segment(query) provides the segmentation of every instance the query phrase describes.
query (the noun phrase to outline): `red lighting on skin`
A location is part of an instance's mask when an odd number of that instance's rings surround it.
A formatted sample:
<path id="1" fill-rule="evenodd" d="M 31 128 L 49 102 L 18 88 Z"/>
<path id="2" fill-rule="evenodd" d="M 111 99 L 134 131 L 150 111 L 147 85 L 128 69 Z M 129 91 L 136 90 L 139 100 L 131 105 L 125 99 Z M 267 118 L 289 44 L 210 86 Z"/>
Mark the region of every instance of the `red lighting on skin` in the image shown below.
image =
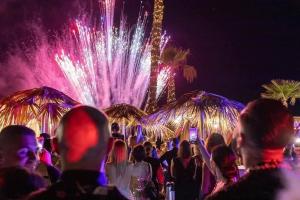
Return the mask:
<path id="1" fill-rule="evenodd" d="M 79 110 L 72 114 L 74 115 L 68 121 L 64 129 L 64 139 L 66 143 L 68 150 L 66 157 L 69 162 L 77 162 L 82 159 L 82 158 L 89 149 L 94 147 L 97 145 L 98 141 L 98 131 L 96 126 L 93 121 L 87 113 L 83 110 Z"/>

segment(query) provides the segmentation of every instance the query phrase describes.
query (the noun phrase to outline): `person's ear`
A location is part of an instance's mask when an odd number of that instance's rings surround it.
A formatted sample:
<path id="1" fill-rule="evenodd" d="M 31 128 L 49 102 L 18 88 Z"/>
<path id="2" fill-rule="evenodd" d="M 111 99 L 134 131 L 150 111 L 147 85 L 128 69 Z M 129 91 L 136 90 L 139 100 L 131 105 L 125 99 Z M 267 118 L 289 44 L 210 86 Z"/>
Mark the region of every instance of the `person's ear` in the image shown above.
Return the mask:
<path id="1" fill-rule="evenodd" d="M 242 132 L 241 131 L 238 135 L 237 140 L 237 148 L 239 149 L 244 146 L 245 146 L 246 141 L 246 137 L 244 133 Z"/>

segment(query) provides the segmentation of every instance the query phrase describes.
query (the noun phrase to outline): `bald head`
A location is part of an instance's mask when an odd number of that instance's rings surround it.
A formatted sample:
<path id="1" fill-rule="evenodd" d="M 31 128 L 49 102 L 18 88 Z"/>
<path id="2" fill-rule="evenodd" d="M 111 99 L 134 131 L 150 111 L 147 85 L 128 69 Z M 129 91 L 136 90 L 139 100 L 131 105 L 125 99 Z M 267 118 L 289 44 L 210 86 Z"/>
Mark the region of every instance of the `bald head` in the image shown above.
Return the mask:
<path id="1" fill-rule="evenodd" d="M 246 167 L 252 167 L 260 163 L 265 162 L 276 161 L 281 162 L 283 158 L 283 148 L 290 142 L 292 137 L 294 133 L 293 126 L 293 118 L 286 107 L 282 105 L 281 102 L 269 99 L 259 99 L 249 103 L 240 115 L 239 124 L 240 122 L 240 128 L 238 140 L 238 145 L 241 149 L 243 160 Z"/>
<path id="2" fill-rule="evenodd" d="M 253 142 L 257 148 L 262 149 L 283 149 L 291 140 L 292 136 L 294 133 L 293 121 L 293 117 L 285 106 L 283 106 L 281 102 L 275 100 L 267 99 L 259 99 L 249 103 L 246 107 L 242 112 L 240 116 L 240 122 L 244 132 L 249 140 Z"/>
<path id="3" fill-rule="evenodd" d="M 98 110 L 92 107 L 86 106 L 80 106 L 72 109 L 64 115 L 57 130 L 58 141 L 60 152 L 62 156 L 62 162 L 64 169 L 83 169 L 98 170 L 100 169 L 100 165 L 104 158 L 106 151 L 108 141 L 109 137 L 108 122 L 106 115 Z"/>

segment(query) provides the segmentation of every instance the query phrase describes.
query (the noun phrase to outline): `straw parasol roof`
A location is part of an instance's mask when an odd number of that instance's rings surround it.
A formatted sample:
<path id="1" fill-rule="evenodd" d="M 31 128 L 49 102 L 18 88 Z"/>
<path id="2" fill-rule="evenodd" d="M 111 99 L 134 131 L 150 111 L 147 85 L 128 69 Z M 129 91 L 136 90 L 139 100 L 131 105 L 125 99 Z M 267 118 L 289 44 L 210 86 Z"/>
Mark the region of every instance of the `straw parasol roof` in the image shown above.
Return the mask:
<path id="1" fill-rule="evenodd" d="M 125 124 L 128 126 L 133 126 L 140 125 L 142 117 L 146 116 L 147 114 L 143 111 L 131 105 L 125 104 L 115 104 L 117 105 L 112 105 L 112 106 L 106 109 L 104 109 L 104 111 L 108 116 L 111 123 L 116 122 L 121 124 Z"/>
<path id="2" fill-rule="evenodd" d="M 176 129 L 185 127 L 188 122 L 190 127 L 197 127 L 199 131 L 199 136 L 203 138 L 207 137 L 209 133 L 214 132 L 219 132 L 225 134 L 232 131 L 235 127 L 236 123 L 239 113 L 244 106 L 240 102 L 233 101 L 219 95 L 214 94 L 203 91 L 195 91 L 186 94 L 182 96 L 177 100 L 170 103 L 164 106 L 156 112 L 144 118 L 144 121 L 153 126 L 156 125 L 172 125 L 176 131 Z"/>
<path id="3" fill-rule="evenodd" d="M 170 129 L 167 127 L 163 125 L 159 126 L 150 126 L 149 127 L 147 123 L 144 123 L 143 118 L 147 116 L 147 113 L 133 106 L 126 104 L 117 104 L 103 110 L 108 116 L 111 124 L 115 122 L 130 128 L 130 127 L 134 127 L 138 125 L 141 125 L 146 132 L 148 137 L 150 138 L 154 138 L 158 135 L 159 135 L 163 138 L 168 137 L 172 137 L 174 136 L 174 132 Z"/>
<path id="4" fill-rule="evenodd" d="M 5 98 L 0 101 L 0 129 L 1 129 L 8 125 L 17 124 L 22 125 L 26 125 L 32 128 L 38 132 L 46 132 L 53 135 L 53 131 L 58 123 L 63 114 L 73 107 L 79 103 L 75 101 L 63 93 L 59 91 L 49 87 L 41 87 L 17 92 Z"/>

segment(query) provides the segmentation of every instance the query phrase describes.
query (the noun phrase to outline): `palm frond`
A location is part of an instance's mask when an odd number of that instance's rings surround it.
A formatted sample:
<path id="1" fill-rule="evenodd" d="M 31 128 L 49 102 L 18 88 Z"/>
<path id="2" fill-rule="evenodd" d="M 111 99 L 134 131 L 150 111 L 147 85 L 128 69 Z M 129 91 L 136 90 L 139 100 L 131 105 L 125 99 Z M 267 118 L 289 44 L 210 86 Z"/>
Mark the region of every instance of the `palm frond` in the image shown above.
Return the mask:
<path id="1" fill-rule="evenodd" d="M 294 105 L 296 101 L 300 96 L 300 82 L 298 81 L 276 79 L 278 80 L 271 80 L 271 83 L 262 85 L 262 87 L 266 90 L 260 95 L 264 98 L 279 100 L 286 106 L 288 106 L 288 100 L 292 106 L 293 105 Z"/>
<path id="2" fill-rule="evenodd" d="M 62 116 L 70 109 L 80 103 L 75 101 L 63 93 L 59 91 L 49 87 L 41 87 L 17 92 L 5 98 L 0 101 L 0 130 L 6 126 L 14 124 L 23 125 L 29 125 L 28 123 L 33 121 L 39 123 L 39 127 L 42 128 L 50 134 L 54 134 L 53 131 Z M 37 132 L 42 131 L 40 130 L 34 130 Z"/>
<path id="3" fill-rule="evenodd" d="M 197 76 L 197 69 L 196 71 L 195 67 L 189 65 L 185 65 L 183 68 L 183 75 L 186 80 L 190 83 L 194 81 L 194 80 Z"/>
<path id="4" fill-rule="evenodd" d="M 187 57 L 189 53 L 189 50 L 184 50 L 173 47 L 168 47 L 166 48 L 165 48 L 161 56 L 161 63 L 164 63 L 162 64 L 167 65 L 176 69 L 181 65 L 186 63 Z"/>
<path id="5" fill-rule="evenodd" d="M 181 127 L 181 125 L 187 121 L 191 122 L 191 126 L 198 127 L 201 135 L 200 136 L 204 138 L 210 133 L 214 131 L 218 131 L 224 134 L 228 133 L 234 129 L 238 118 L 239 112 L 243 107 L 243 105 L 237 102 L 229 100 L 226 98 L 215 94 L 209 93 L 202 91 L 196 91 L 194 92 L 188 93 L 182 96 L 177 100 L 166 105 L 156 112 L 150 115 L 145 117 L 144 119 L 148 124 L 157 125 L 167 125 L 171 123 L 177 128 Z"/>
<path id="6" fill-rule="evenodd" d="M 112 106 L 106 109 L 104 109 L 104 111 L 108 116 L 110 120 L 111 124 L 113 122 L 121 123 L 120 124 L 126 123 L 124 125 L 131 125 L 135 126 L 141 124 L 141 121 L 142 117 L 146 116 L 146 113 L 143 111 L 133 106 L 126 104 L 115 104 L 117 105 L 112 105 Z"/>

